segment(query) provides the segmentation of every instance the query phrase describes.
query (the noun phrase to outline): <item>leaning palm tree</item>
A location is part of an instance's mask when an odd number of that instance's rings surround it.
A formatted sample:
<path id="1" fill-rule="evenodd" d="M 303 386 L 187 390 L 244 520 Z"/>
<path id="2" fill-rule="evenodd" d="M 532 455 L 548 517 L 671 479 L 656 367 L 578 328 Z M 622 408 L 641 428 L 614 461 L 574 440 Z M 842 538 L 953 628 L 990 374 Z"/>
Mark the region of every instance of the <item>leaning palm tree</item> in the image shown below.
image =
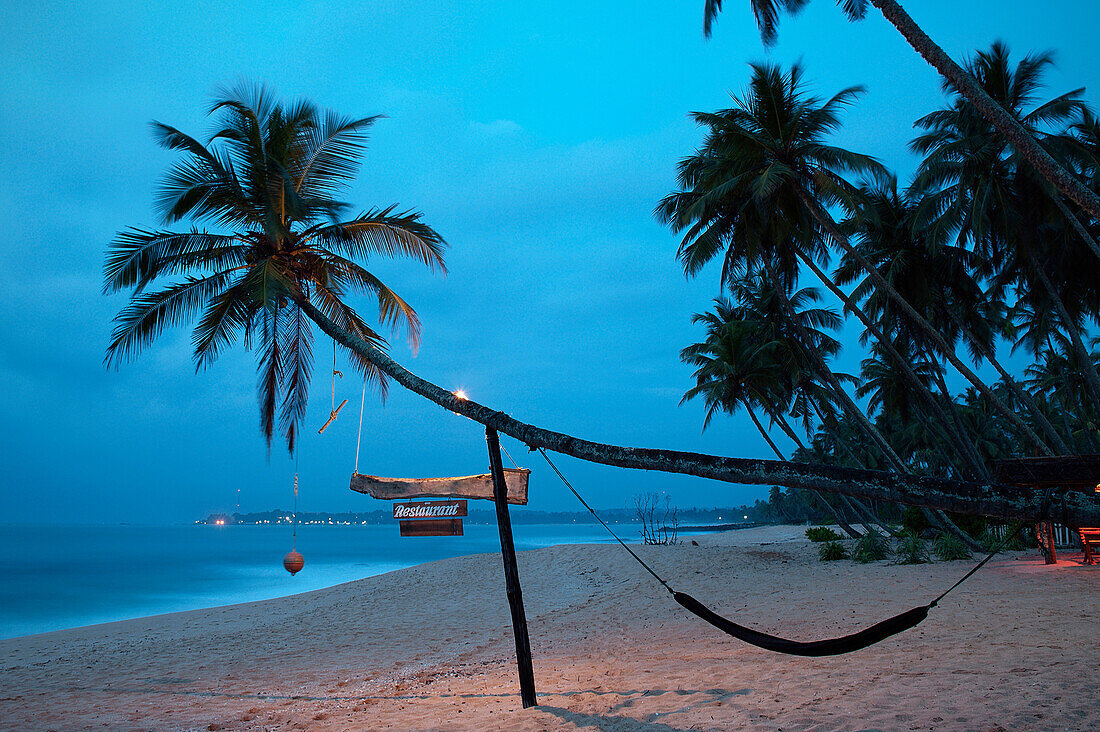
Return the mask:
<path id="1" fill-rule="evenodd" d="M 914 50 L 940 74 L 948 85 L 972 103 L 978 111 L 1046 180 L 1096 218 L 1100 220 L 1100 196 L 1083 183 L 1073 172 L 1050 155 L 1038 142 L 1034 136 L 988 94 L 973 76 L 960 66 L 920 28 L 896 0 L 836 0 L 850 20 L 861 20 L 865 15 L 868 3 L 875 6 L 902 35 Z M 795 13 L 802 9 L 810 0 L 748 0 L 765 44 L 774 44 L 780 11 Z M 723 0 L 704 0 L 704 34 L 709 37 L 714 20 L 722 8 Z"/>
<path id="2" fill-rule="evenodd" d="M 168 126 L 156 125 L 163 144 L 187 153 L 187 159 L 172 169 L 160 204 L 168 221 L 190 216 L 232 227 L 235 233 L 124 231 L 107 253 L 105 290 L 134 289 L 130 305 L 123 309 L 108 355 L 109 364 L 133 355 L 186 313 L 201 314 L 196 334 L 200 366 L 237 339 L 260 347 L 262 424 L 273 426 L 276 398 L 290 396 L 291 439 L 301 415 L 296 410 L 308 376 L 309 354 L 293 341 L 307 327 L 297 310 L 348 351 L 366 374 L 381 382 L 382 374 L 430 401 L 529 445 L 608 465 L 683 473 L 735 483 L 807 487 L 879 500 L 897 500 L 973 513 L 993 510 L 987 496 L 978 497 L 979 485 L 939 480 L 929 493 L 929 480 L 825 466 L 808 466 L 597 443 L 524 423 L 503 412 L 458 396 L 408 371 L 384 352 L 385 341 L 338 298 L 344 292 L 363 289 L 378 296 L 383 324 L 405 324 L 415 337 L 417 328 L 412 309 L 347 257 L 374 253 L 415 256 L 431 268 L 443 270 L 443 241 L 413 213 L 393 215 L 389 208 L 339 222 L 342 205 L 332 197 L 351 175 L 369 123 L 320 115 L 305 104 L 284 108 L 273 104 L 266 93 L 244 90 L 215 105 L 225 121 L 206 146 Z M 1039 505 L 1032 492 L 1007 488 L 996 503 L 998 515 L 1040 519 L 1058 513 L 1085 526 L 1100 521 L 1100 503 L 1070 495 Z M 144 293 L 157 279 L 184 274 L 185 280 L 165 286 L 155 297 Z M 286 363 L 303 367 L 288 373 Z"/>
<path id="3" fill-rule="evenodd" d="M 1092 367 L 1078 322 L 1085 316 L 1097 314 L 1096 259 L 1087 252 L 1093 237 L 1076 235 L 1068 219 L 1054 204 L 1060 196 L 1035 175 L 1034 170 L 1011 146 L 1006 145 L 966 99 L 956 95 L 947 108 L 926 115 L 915 123 L 926 131 L 911 143 L 914 149 L 925 154 L 915 185 L 936 190 L 927 199 L 964 241 L 969 241 L 986 264 L 985 273 L 1001 286 L 1012 283 L 1019 295 L 1039 309 L 1051 309 L 1056 317 L 1051 322 L 1068 334 L 1093 402 L 1100 402 L 1100 377 Z M 1050 53 L 1028 54 L 1013 66 L 1007 45 L 996 41 L 988 51 L 980 51 L 967 61 L 966 68 L 994 100 L 1033 135 L 1052 148 L 1073 148 L 1077 145 L 1064 131 L 1073 118 L 1088 111 L 1078 89 L 1037 104 L 1044 76 L 1054 61 Z"/>
<path id="4" fill-rule="evenodd" d="M 681 189 L 668 195 L 656 206 L 655 215 L 675 232 L 684 232 L 678 254 L 685 273 L 692 276 L 715 257 L 723 256 L 722 284 L 728 283 L 742 261 L 757 264 L 790 281 L 801 263 L 816 274 L 828 288 L 844 300 L 840 290 L 816 265 L 830 241 L 867 273 L 873 285 L 890 298 L 958 372 L 988 397 L 1014 426 L 1046 454 L 1053 452 L 1033 430 L 995 396 L 987 385 L 961 361 L 935 327 L 919 314 L 865 256 L 855 248 L 829 213 L 829 206 L 839 204 L 853 211 L 861 201 L 860 191 L 844 177 L 852 173 L 884 178 L 886 172 L 873 158 L 827 144 L 826 137 L 840 126 L 840 110 L 853 102 L 862 89 L 853 86 L 824 101 L 808 94 L 800 65 L 794 64 L 787 73 L 773 64 L 753 64 L 748 90 L 734 99 L 734 107 L 714 113 L 694 113 L 694 119 L 709 130 L 701 148 L 679 164 L 678 179 Z M 869 318 L 847 299 L 844 303 L 870 328 Z"/>
<path id="5" fill-rule="evenodd" d="M 344 301 L 349 294 L 366 293 L 377 298 L 380 324 L 395 329 L 402 325 L 415 348 L 421 327 L 413 307 L 359 263 L 372 255 L 413 257 L 434 271 L 445 272 L 443 239 L 413 211 L 396 212 L 394 205 L 345 218 L 349 205 L 336 199 L 356 173 L 374 117 L 355 119 L 323 111 L 307 101 L 282 105 L 263 86 L 242 86 L 221 92 L 209 111 L 217 124 L 206 144 L 161 122 L 152 124 L 159 145 L 184 154 L 167 172 L 156 203 L 165 225 L 189 219 L 194 226 L 187 231 L 129 229 L 120 233 L 107 249 L 104 270 L 104 292 L 131 291 L 130 302 L 118 313 L 106 356 L 108 366 L 136 356 L 169 326 L 195 321 L 192 338 L 196 368 L 208 367 L 224 349 L 239 341 L 257 354 L 261 429 L 269 444 L 276 429 L 285 436 L 289 450 L 294 452 L 299 424 L 305 413 L 312 365 L 312 327 L 301 305 L 308 302 L 340 328 L 379 351 L 387 347 L 386 339 Z M 358 350 L 346 350 L 359 369 L 384 393 L 386 376 Z M 213 224 L 218 230 L 201 229 L 198 224 Z"/>

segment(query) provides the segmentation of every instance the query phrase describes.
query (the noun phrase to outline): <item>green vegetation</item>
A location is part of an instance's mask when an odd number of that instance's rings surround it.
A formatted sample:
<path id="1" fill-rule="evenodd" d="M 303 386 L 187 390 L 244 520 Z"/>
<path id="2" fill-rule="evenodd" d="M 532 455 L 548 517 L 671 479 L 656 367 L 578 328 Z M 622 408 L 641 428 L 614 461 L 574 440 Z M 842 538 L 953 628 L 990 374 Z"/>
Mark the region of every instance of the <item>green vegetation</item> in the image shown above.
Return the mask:
<path id="1" fill-rule="evenodd" d="M 779 460 L 787 459 L 769 432 L 777 427 L 795 448 L 791 460 L 832 468 L 834 477 L 852 468 L 983 482 L 1005 456 L 1100 453 L 1100 360 L 1090 328 L 1100 317 L 1100 124 L 1079 89 L 1051 96 L 1043 84 L 1053 55 L 1035 52 L 1015 61 L 1001 42 L 971 55 L 960 68 L 940 57 L 934 43 L 914 44 L 948 80 L 946 104 L 914 120 L 918 135 L 907 144 L 922 159 L 912 179 L 903 183 L 872 156 L 832 144 L 863 89 L 853 85 L 825 98 L 811 95 L 802 65 L 753 64 L 748 84 L 727 109 L 693 114 L 705 138 L 677 167 L 677 187 L 657 204 L 654 215 L 681 238 L 676 257 L 689 277 L 719 258 L 722 296 L 694 319 L 705 335 L 680 353 L 696 381 L 682 399 L 705 402 L 704 428 L 716 414 L 746 412 Z M 396 213 L 393 205 L 348 218 L 339 195 L 353 179 L 373 117 L 353 119 L 322 113 L 309 102 L 282 105 L 259 86 L 223 93 L 213 108 L 216 132 L 206 145 L 168 125 L 155 124 L 158 143 L 182 155 L 166 175 L 156 203 L 165 223 L 191 222 L 191 231 L 128 229 L 107 248 L 104 291 L 130 291 L 131 299 L 117 316 L 107 355 L 109 365 L 133 357 L 171 325 L 197 320 L 192 336 L 196 366 L 204 368 L 238 340 L 257 352 L 261 428 L 269 441 L 280 431 L 293 452 L 311 377 L 314 321 L 346 349 L 354 364 L 379 388 L 402 369 L 383 353 L 388 343 L 345 303 L 350 294 L 376 297 L 379 323 L 418 340 L 419 322 L 412 307 L 358 263 L 370 255 L 409 257 L 442 272 L 445 241 L 413 212 Z M 932 527 L 973 550 L 980 523 L 961 529 L 942 511 L 798 489 L 775 488 L 759 512 L 778 520 L 829 520 L 850 536 L 902 521 L 911 532 L 902 542 L 923 546 L 918 533 Z M 867 349 L 857 374 L 837 373 L 832 367 L 843 351 L 835 333 L 855 327 Z M 452 411 L 457 398 L 434 385 L 401 375 L 400 383 Z M 777 10 L 802 3 L 756 1 L 764 39 L 774 37 Z M 1010 374 L 1003 362 L 1010 350 L 1030 357 L 1022 374 Z M 572 437 L 539 429 L 541 445 L 568 448 Z M 911 21 L 880 4 L 887 19 L 912 38 Z M 972 510 L 972 500 L 957 494 L 937 506 Z M 479 405 L 463 404 L 464 414 L 491 422 Z M 865 3 L 846 3 L 848 15 L 861 16 Z M 707 0 L 708 25 L 722 4 Z M 974 369 L 996 371 L 996 381 L 983 380 Z"/>
<path id="2" fill-rule="evenodd" d="M 947 103 L 916 120 L 917 135 L 909 147 L 923 157 L 914 177 L 904 185 L 872 157 L 831 144 L 845 112 L 863 92 L 855 85 L 826 98 L 810 95 L 801 65 L 753 64 L 749 83 L 727 109 L 693 115 L 706 136 L 697 151 L 680 161 L 677 187 L 656 206 L 655 216 L 681 237 L 677 256 L 688 277 L 720 258 L 723 296 L 693 320 L 704 328 L 703 339 L 683 349 L 681 359 L 694 368 L 694 383 L 682 399 L 704 401 L 704 427 L 718 413 L 746 412 L 778 458 L 786 459 L 766 423 L 795 445 L 794 462 L 989 481 L 996 461 L 1010 456 L 1100 453 L 1100 356 L 1087 326 L 1100 320 L 1100 221 L 1049 185 L 1015 146 L 1008 144 L 969 99 L 949 89 Z M 1078 91 L 1046 96 L 1043 80 L 1053 57 L 1034 53 L 1014 61 L 1006 45 L 997 43 L 966 60 L 966 74 L 1079 181 L 1100 185 L 1100 124 Z M 947 513 L 790 489 L 778 497 L 824 510 L 848 535 L 897 522 L 910 531 L 914 558 L 921 531 L 940 530 L 971 551 L 979 549 L 980 520 L 959 528 Z M 841 352 L 834 334 L 855 324 L 868 350 L 857 375 L 838 373 L 831 366 Z M 1011 375 L 1002 360 L 1009 350 L 1031 355 L 1022 377 Z M 975 374 L 975 362 L 999 374 L 992 384 Z M 826 305 L 808 277 L 832 294 L 834 304 Z M 949 385 L 958 376 L 967 386 L 953 393 Z"/>
<path id="3" fill-rule="evenodd" d="M 969 559 L 973 556 L 972 552 L 960 541 L 954 535 L 940 533 L 933 542 L 932 552 L 937 559 L 941 561 L 947 561 Z"/>
<path id="4" fill-rule="evenodd" d="M 364 293 L 377 301 L 379 323 L 390 328 L 402 327 L 415 346 L 421 327 L 414 309 L 356 261 L 372 256 L 413 258 L 434 271 L 444 272 L 444 240 L 413 211 L 397 212 L 392 205 L 343 219 L 350 205 L 337 199 L 354 178 L 374 117 L 356 119 L 325 112 L 306 101 L 282 105 L 262 86 L 243 86 L 222 92 L 212 109 L 216 132 L 207 145 L 166 124 L 154 123 L 154 134 L 160 146 L 183 154 L 165 176 L 156 200 L 165 224 L 191 220 L 193 228 L 182 232 L 133 228 L 120 233 L 108 248 L 104 268 L 104 292 L 131 291 L 131 300 L 117 315 L 106 358 L 111 365 L 133 357 L 171 325 L 198 320 L 192 335 L 196 367 L 210 366 L 224 349 L 240 341 L 257 353 L 261 428 L 269 443 L 278 429 L 293 453 L 300 421 L 305 413 L 313 359 L 313 333 L 305 305 L 312 304 L 345 331 L 382 350 L 387 341 L 344 302 L 348 294 Z M 345 349 L 352 361 L 377 388 L 384 389 L 384 374 L 360 353 Z M 199 223 L 215 223 L 219 233 L 199 229 Z"/>
<path id="5" fill-rule="evenodd" d="M 806 529 L 805 534 L 808 539 L 812 542 L 829 542 L 843 538 L 833 530 L 823 526 L 817 526 Z"/>
<path id="6" fill-rule="evenodd" d="M 819 548 L 819 557 L 821 561 L 833 561 L 848 558 L 849 554 L 844 545 L 838 541 L 829 541 L 822 544 Z"/>
<path id="7" fill-rule="evenodd" d="M 867 563 L 886 559 L 891 553 L 890 542 L 884 536 L 876 531 L 870 531 L 857 541 L 853 554 L 853 559 L 860 563 Z"/>
<path id="8" fill-rule="evenodd" d="M 916 534 L 912 532 L 904 532 L 901 537 L 895 552 L 895 562 L 898 564 L 917 564 L 929 562 L 930 559 L 926 543 Z"/>

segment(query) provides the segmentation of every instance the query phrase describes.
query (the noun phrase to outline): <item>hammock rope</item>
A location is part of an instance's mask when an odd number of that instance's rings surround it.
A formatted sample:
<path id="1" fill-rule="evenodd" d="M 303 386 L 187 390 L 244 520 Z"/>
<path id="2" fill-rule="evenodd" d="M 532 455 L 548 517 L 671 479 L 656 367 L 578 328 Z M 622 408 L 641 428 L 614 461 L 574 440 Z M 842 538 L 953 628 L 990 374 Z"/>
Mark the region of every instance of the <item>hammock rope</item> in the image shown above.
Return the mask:
<path id="1" fill-rule="evenodd" d="M 948 594 L 972 576 L 1006 546 L 1022 528 L 1024 522 L 1020 521 L 1008 531 L 999 545 L 952 586 L 926 605 L 918 606 L 852 634 L 834 638 L 807 642 L 791 640 L 761 632 L 738 624 L 719 615 L 688 594 L 677 591 L 631 549 L 602 519 L 573 486 L 549 457 L 544 449 L 539 446 L 538 451 L 570 491 L 624 549 L 670 593 L 677 603 L 701 619 L 722 631 L 744 642 L 766 650 L 791 655 L 816 657 L 846 654 L 865 648 L 918 625 L 927 617 L 929 610 L 935 607 Z"/>

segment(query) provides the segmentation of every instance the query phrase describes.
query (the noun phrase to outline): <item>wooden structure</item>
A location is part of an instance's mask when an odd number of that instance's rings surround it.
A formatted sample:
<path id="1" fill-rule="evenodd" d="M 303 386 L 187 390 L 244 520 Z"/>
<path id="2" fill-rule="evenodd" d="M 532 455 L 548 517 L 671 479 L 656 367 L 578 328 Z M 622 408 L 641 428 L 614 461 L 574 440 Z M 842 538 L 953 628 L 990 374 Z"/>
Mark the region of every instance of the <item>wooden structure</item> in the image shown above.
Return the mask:
<path id="1" fill-rule="evenodd" d="M 462 518 L 467 515 L 467 500 L 452 500 L 450 501 L 424 501 L 408 503 L 394 503 L 393 508 L 393 518 L 399 519 L 400 536 L 460 536 L 464 535 Z"/>
<path id="2" fill-rule="evenodd" d="M 350 484 L 351 490 L 370 495 L 375 498 L 386 500 L 403 500 L 415 498 L 452 497 L 495 500 L 492 474 L 484 474 L 456 477 L 424 478 L 390 478 L 353 473 Z M 530 470 L 521 468 L 503 469 L 507 492 L 507 503 L 515 505 L 526 505 Z"/>
<path id="3" fill-rule="evenodd" d="M 486 499 L 494 501 L 499 532 L 506 585 L 506 592 L 513 626 L 522 704 L 524 708 L 537 706 L 530 641 L 520 585 L 508 504 L 526 505 L 530 470 L 521 468 L 503 469 L 498 435 L 495 429 L 486 427 L 486 437 L 490 466 L 489 474 L 455 477 L 407 479 L 372 476 L 353 473 L 350 484 L 352 490 L 385 500 L 420 498 Z M 394 505 L 394 518 L 400 519 L 401 536 L 462 535 L 462 516 L 466 516 L 466 500 L 457 501 L 409 503 Z"/>
<path id="4" fill-rule="evenodd" d="M 1084 548 L 1084 560 L 1086 564 L 1095 564 L 1097 561 L 1097 551 L 1100 550 L 1100 528 L 1080 528 L 1079 532 Z"/>
<path id="5" fill-rule="evenodd" d="M 462 519 L 455 519 L 432 519 L 410 520 L 399 520 L 400 536 L 406 537 L 429 536 L 464 536 Z"/>
<path id="6" fill-rule="evenodd" d="M 1079 455 L 1071 456 L 1020 458 L 998 461 L 993 479 L 999 483 L 1055 491 L 1074 491 L 1100 494 L 1100 455 Z M 1096 553 L 1100 546 L 1100 528 L 1075 526 L 1084 549 L 1084 560 L 1086 564 L 1096 563 Z M 1053 527 L 1053 523 L 1048 521 L 1036 525 L 1036 535 L 1047 564 L 1054 564 L 1057 560 Z"/>

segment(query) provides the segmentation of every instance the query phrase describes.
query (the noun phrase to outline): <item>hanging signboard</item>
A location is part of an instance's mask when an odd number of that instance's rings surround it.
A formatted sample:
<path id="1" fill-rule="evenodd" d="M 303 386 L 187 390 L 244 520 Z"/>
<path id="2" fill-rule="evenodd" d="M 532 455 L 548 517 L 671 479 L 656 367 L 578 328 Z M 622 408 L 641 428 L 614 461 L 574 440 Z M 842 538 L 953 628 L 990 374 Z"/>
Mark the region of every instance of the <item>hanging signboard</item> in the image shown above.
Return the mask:
<path id="1" fill-rule="evenodd" d="M 463 500 L 451 501 L 427 501 L 393 504 L 393 517 L 399 520 L 400 536 L 463 536 L 463 517 L 467 515 L 467 502 Z"/>
<path id="2" fill-rule="evenodd" d="M 400 536 L 405 537 L 428 536 L 463 536 L 463 523 L 461 519 L 429 519 L 425 520 L 400 520 Z"/>
<path id="3" fill-rule="evenodd" d="M 491 474 L 485 474 L 457 477 L 429 478 L 390 478 L 353 473 L 349 486 L 352 490 L 385 500 L 401 500 L 426 497 L 479 499 L 494 500 Z M 530 469 L 504 469 L 507 498 L 509 504 L 526 505 Z"/>
<path id="4" fill-rule="evenodd" d="M 398 503 L 393 505 L 393 519 L 423 519 L 456 518 L 467 516 L 467 500 L 454 500 L 452 501 L 427 501 L 407 503 Z"/>

